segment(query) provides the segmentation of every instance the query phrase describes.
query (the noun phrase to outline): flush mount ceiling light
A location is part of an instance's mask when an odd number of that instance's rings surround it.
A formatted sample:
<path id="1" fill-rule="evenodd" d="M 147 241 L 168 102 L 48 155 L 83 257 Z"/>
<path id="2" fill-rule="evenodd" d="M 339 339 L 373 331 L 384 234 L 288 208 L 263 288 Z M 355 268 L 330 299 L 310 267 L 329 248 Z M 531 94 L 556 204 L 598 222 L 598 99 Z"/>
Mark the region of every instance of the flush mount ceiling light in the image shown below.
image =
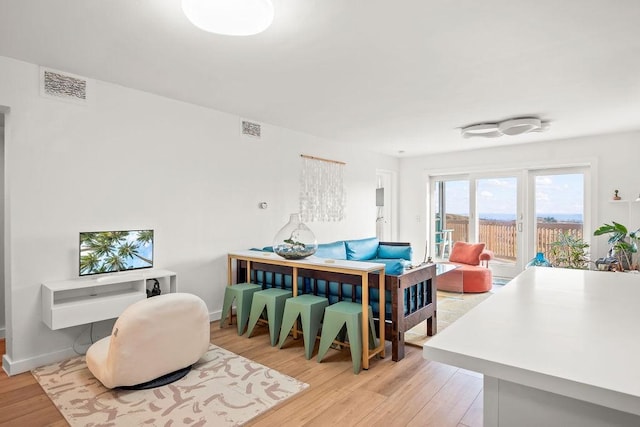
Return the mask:
<path id="1" fill-rule="evenodd" d="M 197 27 L 205 31 L 224 35 L 243 36 L 257 34 L 267 29 L 272 23 L 274 16 L 274 9 L 271 0 L 182 0 L 182 9 L 187 18 Z"/>
<path id="2" fill-rule="evenodd" d="M 478 137 L 493 138 L 498 137 L 503 135 L 498 129 L 496 124 L 489 123 L 487 124 L 481 124 L 471 125 L 461 129 L 462 136 L 466 138 L 477 136 Z"/>
<path id="3" fill-rule="evenodd" d="M 484 123 L 471 125 L 461 128 L 461 135 L 466 138 L 475 137 L 494 138 L 506 135 L 512 136 L 532 132 L 542 132 L 548 129 L 549 123 L 541 120 L 535 117 L 525 117 L 521 118 L 514 118 L 494 123 Z"/>

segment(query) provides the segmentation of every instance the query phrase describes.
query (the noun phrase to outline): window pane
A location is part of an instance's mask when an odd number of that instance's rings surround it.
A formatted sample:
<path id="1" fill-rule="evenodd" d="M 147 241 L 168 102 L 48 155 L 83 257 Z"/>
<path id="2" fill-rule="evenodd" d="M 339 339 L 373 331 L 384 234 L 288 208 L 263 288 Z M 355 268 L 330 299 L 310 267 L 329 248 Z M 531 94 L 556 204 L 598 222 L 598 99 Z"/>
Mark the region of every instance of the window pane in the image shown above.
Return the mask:
<path id="1" fill-rule="evenodd" d="M 441 230 L 451 230 L 451 234 L 452 242 L 459 241 L 469 242 L 469 180 L 459 180 L 457 181 L 448 181 L 444 182 L 444 207 L 443 211 L 445 220 Z"/>
<path id="2" fill-rule="evenodd" d="M 536 252 L 543 252 L 548 257 L 551 243 L 557 240 L 561 233 L 567 234 L 577 238 L 583 238 L 584 200 L 584 173 L 572 174 L 540 175 L 536 177 L 535 184 L 536 246 Z"/>
<path id="3" fill-rule="evenodd" d="M 517 213 L 517 177 L 500 177 L 500 178 L 477 179 L 477 209 L 479 221 L 479 241 L 486 243 L 486 248 L 494 252 L 495 262 L 515 264 L 518 254 L 516 225 Z"/>

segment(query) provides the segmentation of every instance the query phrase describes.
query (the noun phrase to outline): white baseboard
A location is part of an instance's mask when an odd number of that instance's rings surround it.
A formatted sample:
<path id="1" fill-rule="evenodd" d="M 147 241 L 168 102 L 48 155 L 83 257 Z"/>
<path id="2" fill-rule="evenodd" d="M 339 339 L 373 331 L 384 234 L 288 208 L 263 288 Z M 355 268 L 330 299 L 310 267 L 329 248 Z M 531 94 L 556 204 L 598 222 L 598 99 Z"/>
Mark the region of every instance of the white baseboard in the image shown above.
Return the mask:
<path id="1" fill-rule="evenodd" d="M 78 355 L 70 348 L 45 354 L 30 358 L 17 361 L 13 361 L 8 355 L 4 354 L 2 366 L 5 372 L 10 376 L 29 371 L 38 367 L 73 357 Z"/>
<path id="2" fill-rule="evenodd" d="M 221 311 L 223 310 L 217 310 L 219 311 L 211 312 L 209 313 L 210 321 L 211 322 L 216 321 L 221 319 Z"/>
<path id="3" fill-rule="evenodd" d="M 2 360 L 2 367 L 9 376 L 15 375 L 32 370 L 38 367 L 77 356 L 77 353 L 71 348 L 66 349 L 36 356 L 31 358 L 14 361 L 5 354 Z M 221 316 L 221 310 L 209 313 L 210 322 L 220 320 Z M 0 330 L 4 338 L 4 329 Z"/>
<path id="4" fill-rule="evenodd" d="M 6 338 L 6 330 L 3 326 L 1 329 L 0 327 L 0 339 L 2 339 Z"/>

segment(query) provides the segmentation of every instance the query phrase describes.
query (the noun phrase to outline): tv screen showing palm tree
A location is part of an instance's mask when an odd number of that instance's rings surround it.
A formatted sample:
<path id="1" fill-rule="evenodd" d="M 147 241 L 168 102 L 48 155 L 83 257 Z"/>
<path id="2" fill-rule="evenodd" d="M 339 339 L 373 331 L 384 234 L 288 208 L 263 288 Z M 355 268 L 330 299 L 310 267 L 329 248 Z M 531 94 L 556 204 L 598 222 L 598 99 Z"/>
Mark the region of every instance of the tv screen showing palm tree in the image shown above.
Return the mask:
<path id="1" fill-rule="evenodd" d="M 153 267 L 153 230 L 132 230 L 124 231 L 80 232 L 80 257 L 79 270 L 80 276 Z"/>

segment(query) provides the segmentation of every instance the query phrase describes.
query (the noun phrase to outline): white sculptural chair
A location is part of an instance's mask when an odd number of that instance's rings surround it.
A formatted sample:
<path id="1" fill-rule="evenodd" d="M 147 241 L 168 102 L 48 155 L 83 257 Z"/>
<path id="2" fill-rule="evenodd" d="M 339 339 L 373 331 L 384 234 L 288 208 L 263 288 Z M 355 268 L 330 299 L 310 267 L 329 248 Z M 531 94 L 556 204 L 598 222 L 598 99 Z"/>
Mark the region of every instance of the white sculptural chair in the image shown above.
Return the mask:
<path id="1" fill-rule="evenodd" d="M 139 301 L 126 308 L 114 325 L 111 335 L 96 342 L 86 352 L 86 363 L 91 373 L 107 387 L 152 388 L 178 379 L 187 374 L 191 366 L 208 350 L 210 343 L 210 327 L 208 310 L 203 300 L 195 295 L 184 293 L 170 293 Z"/>

